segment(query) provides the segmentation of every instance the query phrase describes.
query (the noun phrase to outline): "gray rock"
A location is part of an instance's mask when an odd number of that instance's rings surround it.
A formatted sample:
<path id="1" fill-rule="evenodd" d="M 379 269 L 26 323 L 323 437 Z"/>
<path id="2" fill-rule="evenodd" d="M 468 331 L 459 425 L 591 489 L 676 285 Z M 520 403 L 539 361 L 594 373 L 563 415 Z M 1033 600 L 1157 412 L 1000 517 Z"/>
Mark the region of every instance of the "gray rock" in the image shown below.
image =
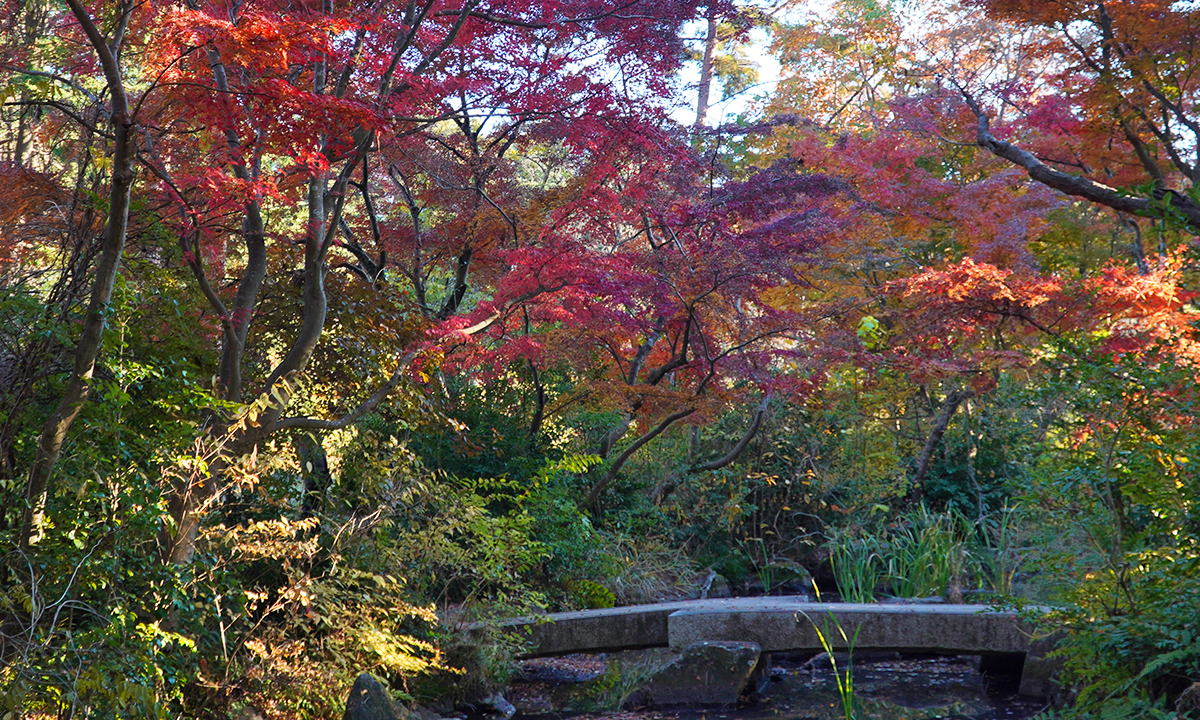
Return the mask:
<path id="1" fill-rule="evenodd" d="M 732 598 L 733 594 L 730 589 L 730 582 L 721 577 L 717 571 L 710 568 L 695 577 L 696 591 L 688 600 L 706 600 L 718 598 Z"/>
<path id="2" fill-rule="evenodd" d="M 413 709 L 413 713 L 421 720 L 442 720 L 444 714 L 421 705 L 416 705 Z"/>
<path id="3" fill-rule="evenodd" d="M 701 599 L 716 599 L 732 597 L 732 592 L 729 584 L 726 578 L 714 572 L 705 593 Z"/>
<path id="4" fill-rule="evenodd" d="M 680 600 L 701 600 L 725 598 L 732 597 L 732 592 L 728 581 L 714 570 L 710 568 L 691 577 L 688 586 L 688 591 L 681 596 Z"/>
<path id="5" fill-rule="evenodd" d="M 765 568 L 764 577 L 770 579 L 770 587 L 765 589 L 767 594 L 778 593 L 793 595 L 810 595 L 813 589 L 813 578 L 806 568 L 796 562 L 783 558 L 776 558 Z"/>
<path id="6" fill-rule="evenodd" d="M 252 706 L 244 706 L 236 709 L 231 715 L 231 720 L 265 720 L 264 715 L 256 708 Z"/>
<path id="7" fill-rule="evenodd" d="M 1056 657 L 1048 657 L 1056 646 L 1064 633 L 1058 632 L 1045 637 L 1037 637 L 1032 640 L 1025 655 L 1018 692 L 1022 695 L 1049 698 L 1053 703 L 1062 693 L 1062 688 L 1058 680 L 1064 665 L 1062 658 Z"/>
<path id="8" fill-rule="evenodd" d="M 1185 718 L 1189 720 L 1200 718 L 1200 682 L 1194 683 L 1181 694 L 1176 703 L 1176 712 L 1180 718 Z"/>
<path id="9" fill-rule="evenodd" d="M 755 642 L 706 642 L 690 644 L 680 656 L 669 663 L 633 694 L 627 705 L 647 705 L 658 708 L 675 707 L 725 707 L 734 705 L 749 683 L 759 661 L 760 649 Z"/>
<path id="10" fill-rule="evenodd" d="M 482 704 L 493 709 L 499 715 L 505 720 L 509 720 L 516 712 L 516 708 L 498 692 L 494 692 L 482 699 Z"/>
<path id="11" fill-rule="evenodd" d="M 418 720 L 415 715 L 395 702 L 385 685 L 367 673 L 361 673 L 356 680 L 350 692 L 343 720 Z"/>

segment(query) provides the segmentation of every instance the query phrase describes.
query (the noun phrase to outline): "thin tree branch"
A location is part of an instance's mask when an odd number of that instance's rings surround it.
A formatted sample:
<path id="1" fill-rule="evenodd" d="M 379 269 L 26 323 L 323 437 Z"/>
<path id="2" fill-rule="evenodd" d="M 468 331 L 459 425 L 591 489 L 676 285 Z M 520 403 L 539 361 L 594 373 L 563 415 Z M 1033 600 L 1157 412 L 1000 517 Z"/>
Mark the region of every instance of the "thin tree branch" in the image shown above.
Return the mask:
<path id="1" fill-rule="evenodd" d="M 580 510 L 585 510 L 594 506 L 599 499 L 600 495 L 607 486 L 617 475 L 623 466 L 632 455 L 667 429 L 676 422 L 694 413 L 695 409 L 688 408 L 678 411 L 667 416 L 654 428 L 640 437 L 616 458 L 607 473 L 593 485 L 584 501 L 579 506 Z"/>

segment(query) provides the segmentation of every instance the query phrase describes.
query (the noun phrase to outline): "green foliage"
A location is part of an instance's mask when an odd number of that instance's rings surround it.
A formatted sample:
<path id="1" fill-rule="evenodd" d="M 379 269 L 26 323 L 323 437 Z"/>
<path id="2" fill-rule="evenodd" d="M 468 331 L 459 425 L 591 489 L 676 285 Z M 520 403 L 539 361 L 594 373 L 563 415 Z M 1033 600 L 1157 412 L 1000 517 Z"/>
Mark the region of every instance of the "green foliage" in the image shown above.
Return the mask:
<path id="1" fill-rule="evenodd" d="M 521 490 L 509 481 L 487 479 L 463 480 L 445 477 L 413 484 L 399 499 L 404 505 L 402 513 L 396 513 L 385 523 L 389 537 L 385 540 L 395 551 L 395 565 L 421 593 L 442 603 L 473 603 L 488 599 L 508 610 L 528 609 L 542 604 L 525 584 L 525 577 L 545 558 L 545 546 L 529 537 L 533 518 L 520 506 Z"/>
<path id="2" fill-rule="evenodd" d="M 801 408 L 782 404 L 771 413 L 739 463 L 688 480 L 660 510 L 657 525 L 676 528 L 674 542 L 690 546 L 698 564 L 711 567 L 735 585 L 756 580 L 765 587 L 796 578 L 795 565 L 810 559 L 815 547 L 821 515 L 829 513 L 829 501 L 836 501 L 836 492 L 818 482 L 816 467 L 822 462 L 820 442 L 811 426 L 818 421 Z M 701 430 L 700 451 L 729 447 L 744 432 L 743 418 L 731 416 Z"/>
<path id="3" fill-rule="evenodd" d="M 551 447 L 547 437 L 530 437 L 532 412 L 529 389 L 519 371 L 513 370 L 511 376 L 495 382 L 482 383 L 463 377 L 445 379 L 446 396 L 444 412 L 454 417 L 454 425 L 428 429 L 410 438 L 413 449 L 428 467 L 438 468 L 456 477 L 504 477 L 523 482 L 532 478 L 546 463 L 562 456 Z"/>
<path id="4" fill-rule="evenodd" d="M 614 557 L 615 569 L 612 575 L 604 579 L 604 584 L 613 592 L 618 604 L 633 604 L 671 600 L 690 595 L 698 589 L 698 568 L 682 550 L 663 538 L 649 537 L 638 538 L 626 535 L 611 535 L 609 539 L 609 551 Z"/>
<path id="5" fill-rule="evenodd" d="M 969 401 L 970 413 L 960 410 L 958 420 L 952 423 L 942 440 L 940 453 L 936 454 L 926 478 L 922 497 L 931 509 L 956 510 L 975 518 L 994 512 L 1003 507 L 1011 495 L 1010 488 L 1023 477 L 1023 459 L 1014 456 L 1011 449 L 1027 447 L 1032 439 L 1030 417 L 1013 406 L 1016 400 L 1006 386 L 996 389 L 987 406 Z"/>
<path id="6" fill-rule="evenodd" d="M 586 579 L 580 579 L 566 583 L 566 590 L 568 594 L 570 605 L 584 609 L 594 609 L 611 608 L 616 605 L 617 598 L 613 591 L 597 582 Z"/>
<path id="7" fill-rule="evenodd" d="M 535 473 L 520 501 L 522 508 L 531 515 L 531 537 L 545 548 L 546 555 L 541 568 L 542 580 L 557 600 L 571 607 L 610 607 L 616 598 L 600 582 L 613 572 L 614 558 L 607 550 L 605 536 L 594 528 L 589 517 L 578 509 L 579 480 L 588 470 L 599 463 L 597 456 L 569 455 L 559 461 L 547 463 Z"/>
<path id="8" fill-rule="evenodd" d="M 1172 697 L 1200 677 L 1200 630 L 1196 623 L 1195 607 L 1200 606 L 1200 554 L 1193 538 L 1184 545 L 1129 554 L 1121 572 L 1094 571 L 1078 578 L 1064 599 L 1069 603 L 1050 620 L 1068 629 L 1055 654 L 1063 659 L 1070 682 L 1081 688 L 1076 706 L 1082 711 L 1098 712 L 1117 698 L 1127 699 Z"/>
<path id="9" fill-rule="evenodd" d="M 922 507 L 886 526 L 829 530 L 827 543 L 831 564 L 841 597 L 847 602 L 871 602 L 877 591 L 887 590 L 897 597 L 916 598 L 961 593 L 963 585 L 974 572 L 972 544 L 974 537 L 970 523 L 959 513 L 934 514 Z"/>
<path id="10" fill-rule="evenodd" d="M 586 491 L 584 473 L 599 463 L 597 456 L 567 456 L 559 461 L 545 464 L 536 474 L 520 504 L 532 516 L 531 537 L 544 545 L 547 554 L 542 570 L 542 581 L 558 603 L 568 607 L 607 607 L 672 599 L 689 593 L 695 584 L 696 568 L 684 552 L 662 536 L 661 519 L 633 503 L 623 512 L 614 513 L 619 519 L 603 530 L 594 527 L 591 519 L 578 509 L 578 498 Z"/>
<path id="11" fill-rule="evenodd" d="M 856 714 L 853 669 L 853 655 L 861 626 L 855 629 L 853 637 L 849 637 L 832 612 L 826 612 L 824 627 L 802 611 L 800 613 L 810 623 L 831 664 L 836 683 L 844 720 L 855 720 Z M 830 626 L 842 640 L 840 648 L 844 648 L 847 656 L 847 663 L 844 669 L 839 668 Z M 820 600 L 819 588 L 814 584 L 813 588 Z"/>
<path id="12" fill-rule="evenodd" d="M 831 565 L 840 596 L 844 602 L 859 603 L 872 602 L 875 598 L 875 591 L 883 579 L 883 563 L 877 552 L 878 542 L 872 536 L 859 536 L 851 531 L 843 530 L 832 530 L 828 542 Z"/>
<path id="13" fill-rule="evenodd" d="M 77 513 L 58 512 L 35 551 L 27 556 L 14 551 L 3 557 L 0 613 L 6 620 L 6 666 L 0 673 L 3 684 L 0 706 L 19 715 L 28 708 L 77 717 L 110 718 L 168 717 L 180 703 L 186 685 L 196 679 L 196 643 L 190 636 L 168 628 L 174 611 L 189 606 L 186 569 L 163 565 L 158 559 L 157 538 L 164 512 L 145 475 L 127 472 L 122 478 L 84 483 L 76 490 Z"/>
<path id="14" fill-rule="evenodd" d="M 1075 707 L 1069 707 L 1058 710 L 1049 710 L 1034 716 L 1031 720 L 1183 720 L 1176 712 L 1165 708 L 1162 701 L 1153 701 L 1143 697 L 1131 696 L 1109 698 L 1102 706 L 1090 709 Z"/>
<path id="15" fill-rule="evenodd" d="M 1043 527 L 1034 558 L 1053 583 L 1054 597 L 1063 606 L 1052 621 L 1067 630 L 1057 651 L 1079 696 L 1071 717 L 1168 716 L 1154 708 L 1200 678 L 1200 655 L 1195 612 L 1200 603 L 1200 531 L 1196 521 L 1196 499 L 1200 481 L 1192 460 L 1200 454 L 1193 428 L 1195 409 L 1183 389 L 1195 381 L 1164 351 L 1135 359 L 1104 355 L 1079 363 L 1076 346 L 1048 358 L 1061 372 L 1044 390 L 1067 408 L 1057 416 L 1023 498 L 1029 522 Z"/>
<path id="16" fill-rule="evenodd" d="M 939 515 L 932 514 L 923 507 L 890 529 L 885 545 L 881 545 L 880 551 L 887 564 L 887 573 L 892 594 L 898 597 L 913 598 L 943 595 L 951 591 L 953 585 L 961 582 L 968 572 L 971 561 L 967 540 L 969 536 L 969 525 L 961 515 L 953 512 Z"/>
<path id="17" fill-rule="evenodd" d="M 1024 563 L 1029 551 L 1018 544 L 1021 519 L 1016 509 L 1006 505 L 999 510 L 985 517 L 976 529 L 976 535 L 982 542 L 974 548 L 973 555 L 977 561 L 983 587 L 1003 596 L 1012 596 L 1014 591 L 1014 579 Z"/>

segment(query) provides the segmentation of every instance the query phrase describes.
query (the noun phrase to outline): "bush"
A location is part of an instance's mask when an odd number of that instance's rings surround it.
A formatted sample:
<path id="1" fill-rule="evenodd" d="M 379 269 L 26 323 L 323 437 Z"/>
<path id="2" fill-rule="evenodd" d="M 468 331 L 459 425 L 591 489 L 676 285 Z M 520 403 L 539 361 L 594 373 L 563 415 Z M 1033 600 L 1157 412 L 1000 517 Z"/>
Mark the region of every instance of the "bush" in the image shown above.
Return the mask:
<path id="1" fill-rule="evenodd" d="M 87 483 L 78 516 L 59 516 L 28 554 L 13 550 L 0 559 L 0 617 L 3 621 L 0 649 L 5 664 L 0 671 L 0 707 L 18 716 L 31 709 L 62 717 L 157 718 L 174 714 L 182 703 L 184 688 L 197 679 L 197 639 L 181 629 L 173 619 L 192 606 L 188 570 L 160 563 L 156 537 L 165 513 L 143 475 L 129 472 L 122 483 Z M 0 541 L 16 548 L 12 533 Z"/>

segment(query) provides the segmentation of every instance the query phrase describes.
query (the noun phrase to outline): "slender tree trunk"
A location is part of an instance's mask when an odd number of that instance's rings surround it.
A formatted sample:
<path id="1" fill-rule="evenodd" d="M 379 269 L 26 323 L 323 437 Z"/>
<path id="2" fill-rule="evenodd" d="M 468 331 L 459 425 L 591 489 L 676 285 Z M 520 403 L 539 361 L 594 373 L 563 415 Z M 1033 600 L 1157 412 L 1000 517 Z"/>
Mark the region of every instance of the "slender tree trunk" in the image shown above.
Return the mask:
<path id="1" fill-rule="evenodd" d="M 87 400 L 96 362 L 101 346 L 107 311 L 119 266 L 126 236 L 136 153 L 136 133 L 117 60 L 117 50 L 109 47 L 80 0 L 66 0 L 99 57 L 112 100 L 110 117 L 114 138 L 113 170 L 111 183 L 108 216 L 101 254 L 76 350 L 72 372 L 60 403 L 45 423 L 40 434 L 36 456 L 27 480 L 26 501 L 19 543 L 24 549 L 40 540 L 52 474 L 68 431 Z"/>
<path id="2" fill-rule="evenodd" d="M 974 396 L 976 392 L 969 388 L 961 391 L 956 390 L 949 393 L 942 403 L 929 435 L 918 459 L 916 471 L 913 478 L 913 486 L 908 498 L 915 503 L 919 503 L 923 497 L 924 484 L 934 453 L 939 445 L 944 434 L 954 413 L 963 401 Z"/>
<path id="3" fill-rule="evenodd" d="M 708 9 L 706 38 L 704 51 L 701 63 L 696 112 L 695 128 L 700 128 L 705 126 L 709 104 L 712 81 L 714 73 L 715 57 L 718 41 L 718 33 L 719 27 L 715 5 L 710 5 Z"/>
<path id="4" fill-rule="evenodd" d="M 542 429 L 547 401 L 546 389 L 541 380 L 540 373 L 531 359 L 528 362 L 535 391 L 534 400 L 535 405 L 533 417 L 530 424 L 528 449 L 532 452 L 535 448 Z"/>
<path id="5" fill-rule="evenodd" d="M 642 447 L 666 430 L 677 421 L 694 413 L 695 409 L 684 409 L 667 416 L 659 424 L 639 438 L 616 458 L 606 474 L 593 484 L 586 498 L 579 506 L 581 510 L 586 510 L 595 506 L 598 502 L 601 494 L 611 481 L 615 479 L 624 464 Z"/>
<path id="6" fill-rule="evenodd" d="M 966 421 L 967 447 L 967 470 L 969 479 L 976 497 L 977 509 L 977 520 L 982 528 L 985 517 L 985 504 L 982 489 L 978 479 L 976 464 L 976 460 L 978 448 L 975 439 L 972 414 L 972 402 L 968 399 L 964 407 Z"/>
<path id="7" fill-rule="evenodd" d="M 27 90 L 23 89 L 21 95 L 22 108 L 19 113 L 16 135 L 14 143 L 13 158 L 14 165 L 17 167 L 22 167 L 24 163 L 24 157 L 30 146 L 28 123 L 27 118 L 32 109 L 25 104 L 29 99 Z"/>
<path id="8" fill-rule="evenodd" d="M 747 429 L 733 448 L 724 455 L 707 463 L 690 463 L 687 468 L 673 474 L 657 486 L 650 497 L 653 504 L 659 504 L 672 494 L 688 475 L 695 472 L 711 472 L 725 467 L 736 461 L 744 452 L 759 431 L 768 411 L 771 394 L 767 392 L 760 403 Z"/>
<path id="9" fill-rule="evenodd" d="M 301 465 L 301 472 L 304 483 L 299 515 L 301 520 L 311 517 L 323 509 L 323 500 L 331 481 L 328 459 L 319 435 L 315 432 L 299 432 L 294 435 L 293 444 Z"/>

